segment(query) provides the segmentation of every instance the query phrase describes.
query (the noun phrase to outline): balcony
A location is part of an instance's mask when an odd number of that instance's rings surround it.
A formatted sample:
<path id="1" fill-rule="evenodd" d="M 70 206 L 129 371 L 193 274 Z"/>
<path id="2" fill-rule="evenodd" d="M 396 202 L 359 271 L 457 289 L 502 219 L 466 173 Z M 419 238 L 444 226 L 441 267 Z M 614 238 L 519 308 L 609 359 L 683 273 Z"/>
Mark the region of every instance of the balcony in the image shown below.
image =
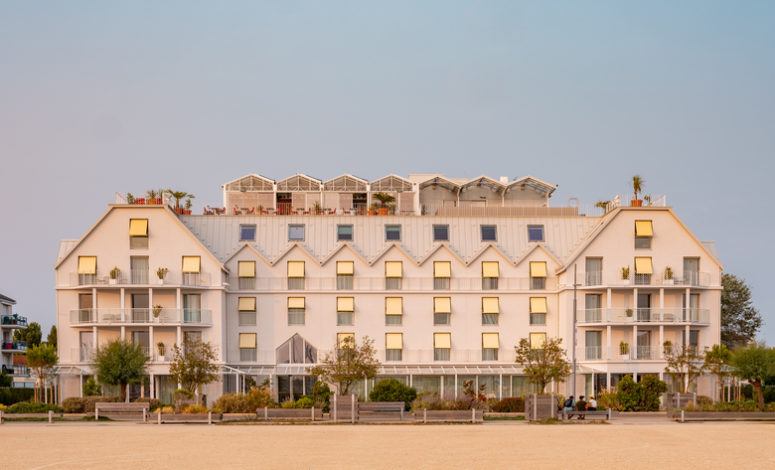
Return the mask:
<path id="1" fill-rule="evenodd" d="M 623 324 L 646 323 L 683 324 L 709 324 L 710 309 L 692 308 L 612 308 L 597 308 L 593 309 L 579 309 L 577 313 L 577 324 Z"/>
<path id="2" fill-rule="evenodd" d="M 98 308 L 96 309 L 78 309 L 70 311 L 70 325 L 165 325 L 169 326 L 184 325 L 212 325 L 212 313 L 210 309 L 138 308 Z"/>
<path id="3" fill-rule="evenodd" d="M 697 273 L 697 272 L 686 273 L 682 276 L 675 276 L 671 279 L 664 279 L 661 274 L 646 275 L 630 273 L 627 279 L 623 279 L 621 275 L 621 271 L 592 271 L 579 274 L 580 278 L 583 279 L 583 285 L 587 287 L 634 287 L 645 286 L 668 287 L 707 287 L 712 286 L 710 273 L 704 272 Z"/>
<path id="4" fill-rule="evenodd" d="M 138 286 L 138 285 L 147 286 L 190 287 L 212 287 L 211 278 L 210 273 L 180 273 L 168 272 L 163 280 L 158 279 L 155 273 L 150 273 L 144 270 L 130 270 L 129 275 L 123 272 L 118 275 L 116 279 L 111 279 L 109 275 L 94 275 L 71 273 L 69 277 L 69 283 L 67 286 L 73 287 L 80 286 L 103 286 L 107 285 L 119 287 Z"/>
<path id="5" fill-rule="evenodd" d="M 491 279 L 486 286 L 492 289 L 484 289 L 482 277 L 458 277 L 454 276 L 450 278 L 416 277 L 405 277 L 396 282 L 396 278 L 374 277 L 366 277 L 356 276 L 352 278 L 352 289 L 339 289 L 337 276 L 319 277 L 291 278 L 295 281 L 291 286 L 287 277 L 265 277 L 251 278 L 255 282 L 249 283 L 235 276 L 230 278 L 229 283 L 233 290 L 240 290 L 239 287 L 254 286 L 251 290 L 272 292 L 294 290 L 309 292 L 358 291 L 430 291 L 439 290 L 462 291 L 481 291 L 494 294 L 500 291 L 529 291 L 556 290 L 557 286 L 556 278 L 545 278 L 544 289 L 532 289 L 531 278 L 504 277 L 496 278 L 494 283 Z M 436 284 L 437 279 L 447 281 L 442 289 Z"/>
<path id="6" fill-rule="evenodd" d="M 576 349 L 577 358 L 582 361 L 644 361 L 663 360 L 660 356 L 660 348 L 651 346 L 638 346 L 637 348 L 629 347 L 623 350 L 621 347 L 611 347 L 610 349 L 604 346 L 583 346 Z"/>
<path id="7" fill-rule="evenodd" d="M 3 327 L 22 328 L 27 328 L 27 318 L 16 314 L 11 315 L 3 315 L 0 318 L 0 323 Z"/>
<path id="8" fill-rule="evenodd" d="M 26 341 L 3 341 L 1 344 L 3 352 L 25 352 L 27 347 Z"/>

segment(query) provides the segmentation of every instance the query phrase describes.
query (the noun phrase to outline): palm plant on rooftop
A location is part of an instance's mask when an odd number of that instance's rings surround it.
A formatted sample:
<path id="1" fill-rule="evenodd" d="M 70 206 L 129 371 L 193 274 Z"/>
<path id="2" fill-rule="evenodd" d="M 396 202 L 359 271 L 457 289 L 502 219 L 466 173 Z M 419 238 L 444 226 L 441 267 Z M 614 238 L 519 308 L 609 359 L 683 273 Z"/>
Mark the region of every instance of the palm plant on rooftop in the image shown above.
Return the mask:
<path id="1" fill-rule="evenodd" d="M 396 200 L 394 196 L 383 192 L 378 192 L 373 194 L 373 198 L 378 200 L 381 206 L 379 210 L 380 215 L 387 215 L 388 209 L 388 204 L 393 202 Z"/>
<path id="2" fill-rule="evenodd" d="M 194 198 L 195 196 L 186 192 L 182 191 L 174 191 L 169 189 L 165 192 L 175 199 L 176 202 L 175 207 L 176 212 L 179 212 L 181 209 L 180 202 L 185 198 Z"/>
<path id="3" fill-rule="evenodd" d="M 638 197 L 642 190 L 645 183 L 645 180 L 639 175 L 634 175 L 632 178 L 633 189 L 634 193 L 634 198 L 631 202 L 631 206 L 636 207 L 640 207 L 642 204 L 642 200 Z"/>

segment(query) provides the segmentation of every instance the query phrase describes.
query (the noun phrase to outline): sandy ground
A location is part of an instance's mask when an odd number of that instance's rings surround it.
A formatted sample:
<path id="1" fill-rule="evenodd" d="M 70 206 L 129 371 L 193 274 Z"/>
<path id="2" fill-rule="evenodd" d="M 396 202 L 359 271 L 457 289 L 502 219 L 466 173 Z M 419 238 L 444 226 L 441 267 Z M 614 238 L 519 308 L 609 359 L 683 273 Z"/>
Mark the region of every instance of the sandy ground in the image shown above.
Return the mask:
<path id="1" fill-rule="evenodd" d="M 603 425 L 530 425 L 512 422 L 477 425 L 168 425 L 69 423 L 8 423 L 0 426 L 0 469 L 164 469 L 168 468 L 207 469 L 414 469 L 456 468 L 475 469 L 525 468 L 546 469 L 586 468 L 607 469 L 709 469 L 724 468 L 775 469 L 775 423 L 701 423 L 683 424 L 646 422 Z"/>

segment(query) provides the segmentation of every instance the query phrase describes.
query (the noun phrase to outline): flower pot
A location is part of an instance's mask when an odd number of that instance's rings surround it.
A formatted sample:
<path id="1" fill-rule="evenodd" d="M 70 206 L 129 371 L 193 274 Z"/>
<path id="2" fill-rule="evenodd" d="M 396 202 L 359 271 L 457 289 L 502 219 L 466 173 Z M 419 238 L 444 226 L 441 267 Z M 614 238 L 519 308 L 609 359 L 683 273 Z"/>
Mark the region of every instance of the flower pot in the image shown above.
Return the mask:
<path id="1" fill-rule="evenodd" d="M 629 279 L 623 279 L 622 282 L 623 285 L 629 285 L 631 284 L 631 280 Z"/>
<path id="2" fill-rule="evenodd" d="M 162 203 L 162 198 L 160 197 L 158 198 L 156 198 L 156 204 L 157 204 L 161 205 Z"/>
<path id="3" fill-rule="evenodd" d="M 184 209 L 183 211 L 183 215 L 189 215 L 191 214 L 191 210 L 187 209 Z"/>
<path id="4" fill-rule="evenodd" d="M 631 207 L 642 207 L 642 202 L 644 202 L 640 199 L 634 199 L 632 200 L 631 201 Z"/>
<path id="5" fill-rule="evenodd" d="M 368 215 L 375 216 L 379 213 L 375 210 L 369 210 L 368 213 Z"/>
<path id="6" fill-rule="evenodd" d="M 175 209 L 174 209 L 177 214 L 182 215 L 184 210 L 184 209 L 179 207 L 175 207 Z"/>
<path id="7" fill-rule="evenodd" d="M 157 282 L 155 282 L 159 285 L 163 285 L 165 282 L 166 281 L 162 278 L 163 279 L 157 279 Z"/>
<path id="8" fill-rule="evenodd" d="M 118 283 L 118 279 L 110 278 L 109 279 L 109 284 L 112 285 L 116 285 Z"/>
<path id="9" fill-rule="evenodd" d="M 378 210 L 378 214 L 381 216 L 388 215 L 389 211 L 389 209 L 387 208 L 379 208 Z"/>
<path id="10" fill-rule="evenodd" d="M 664 284 L 667 285 L 674 285 L 674 279 L 670 278 L 672 279 L 665 279 Z"/>

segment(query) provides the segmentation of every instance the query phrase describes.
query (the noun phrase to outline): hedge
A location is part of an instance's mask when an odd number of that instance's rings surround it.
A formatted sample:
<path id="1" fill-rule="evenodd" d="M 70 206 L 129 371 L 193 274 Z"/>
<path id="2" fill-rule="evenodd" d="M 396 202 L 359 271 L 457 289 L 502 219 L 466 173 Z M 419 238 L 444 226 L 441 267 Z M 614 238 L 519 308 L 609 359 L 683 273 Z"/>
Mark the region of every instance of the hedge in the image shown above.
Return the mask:
<path id="1" fill-rule="evenodd" d="M 12 405 L 19 402 L 30 401 L 34 394 L 34 389 L 26 388 L 0 388 L 0 403 L 7 406 Z"/>

